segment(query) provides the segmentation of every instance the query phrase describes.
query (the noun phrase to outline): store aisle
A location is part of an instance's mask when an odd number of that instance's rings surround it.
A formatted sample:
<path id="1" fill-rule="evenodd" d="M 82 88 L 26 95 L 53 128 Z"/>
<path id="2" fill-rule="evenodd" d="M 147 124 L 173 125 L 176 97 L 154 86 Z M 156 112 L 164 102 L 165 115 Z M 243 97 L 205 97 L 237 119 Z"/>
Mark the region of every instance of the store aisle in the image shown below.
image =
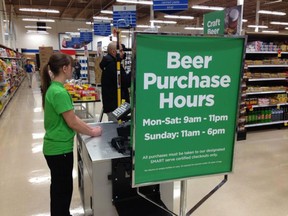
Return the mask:
<path id="1" fill-rule="evenodd" d="M 50 179 L 49 171 L 42 153 L 42 139 L 44 135 L 43 116 L 43 111 L 41 105 L 41 95 L 40 90 L 34 80 L 31 90 L 28 86 L 28 81 L 25 79 L 8 106 L 0 118 L 0 156 L 0 171 L 1 175 L 0 182 L 0 215 L 15 216 L 49 216 L 49 193 Z M 74 183 L 74 191 L 71 212 L 74 215 L 83 215 L 79 193 L 78 192 L 77 173 L 75 168 L 74 173 L 75 180 Z"/>
<path id="2" fill-rule="evenodd" d="M 1 175 L 0 182 L 0 214 L 8 216 L 49 216 L 49 171 L 42 153 L 42 138 L 44 134 L 40 91 L 34 83 L 31 90 L 25 79 L 18 91 L 0 118 L 0 171 Z M 210 198 L 191 215 L 196 216 L 288 216 L 288 129 L 272 129 L 268 130 L 248 133 L 248 137 L 246 141 L 237 142 L 235 146 L 234 165 L 233 173 L 229 174 L 227 182 Z M 223 175 L 195 178 L 188 181 L 187 210 L 191 207 L 218 184 L 223 179 Z M 77 173 L 75 168 L 74 190 L 71 213 L 75 216 L 82 216 L 83 212 L 77 186 Z M 179 201 L 179 190 L 175 190 L 175 199 Z"/>

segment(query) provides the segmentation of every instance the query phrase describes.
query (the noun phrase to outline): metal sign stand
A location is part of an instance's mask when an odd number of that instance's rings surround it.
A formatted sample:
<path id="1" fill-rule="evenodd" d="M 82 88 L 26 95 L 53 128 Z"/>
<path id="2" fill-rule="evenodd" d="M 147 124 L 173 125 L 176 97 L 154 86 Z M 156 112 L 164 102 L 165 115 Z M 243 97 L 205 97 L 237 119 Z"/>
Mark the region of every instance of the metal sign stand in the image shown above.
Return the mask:
<path id="1" fill-rule="evenodd" d="M 197 209 L 209 198 L 221 187 L 228 181 L 228 174 L 224 175 L 224 179 L 214 188 L 206 195 L 195 205 L 186 213 L 187 203 L 187 180 L 183 180 L 181 181 L 180 196 L 180 212 L 179 216 L 189 216 Z M 139 191 L 139 187 L 138 186 L 137 191 L 138 195 L 149 201 L 160 208 L 171 214 L 171 215 L 178 216 L 178 215 L 171 211 L 158 204 L 152 200 L 150 199 Z"/>
<path id="2" fill-rule="evenodd" d="M 187 190 L 187 180 L 183 180 L 181 181 L 180 190 L 180 215 L 178 216 L 185 216 L 186 212 L 186 206 Z"/>
<path id="3" fill-rule="evenodd" d="M 224 179 L 214 188 L 206 195 L 195 205 L 186 213 L 186 216 L 189 216 L 190 215 L 199 207 L 209 198 L 221 187 L 226 183 L 228 179 L 228 175 L 226 175 L 228 174 L 224 175 Z"/>

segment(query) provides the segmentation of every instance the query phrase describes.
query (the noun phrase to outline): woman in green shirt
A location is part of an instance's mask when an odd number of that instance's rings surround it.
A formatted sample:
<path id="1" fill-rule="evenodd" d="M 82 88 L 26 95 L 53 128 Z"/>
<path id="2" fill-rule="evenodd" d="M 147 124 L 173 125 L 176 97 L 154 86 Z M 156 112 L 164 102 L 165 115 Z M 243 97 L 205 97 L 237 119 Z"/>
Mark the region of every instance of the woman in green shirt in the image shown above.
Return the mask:
<path id="1" fill-rule="evenodd" d="M 84 122 L 75 115 L 73 105 L 72 98 L 64 87 L 64 82 L 68 79 L 72 79 L 72 67 L 73 59 L 68 55 L 60 53 L 55 53 L 50 58 L 48 64 L 44 66 L 42 74 L 42 103 L 44 111 L 44 125 L 46 133 L 44 137 L 43 152 L 51 173 L 50 199 L 50 206 L 51 216 L 70 216 L 70 210 L 69 212 L 73 189 L 73 180 L 72 176 L 73 164 L 73 144 L 75 133 L 76 132 L 92 136 L 100 136 L 102 132 L 101 127 L 91 127 Z"/>

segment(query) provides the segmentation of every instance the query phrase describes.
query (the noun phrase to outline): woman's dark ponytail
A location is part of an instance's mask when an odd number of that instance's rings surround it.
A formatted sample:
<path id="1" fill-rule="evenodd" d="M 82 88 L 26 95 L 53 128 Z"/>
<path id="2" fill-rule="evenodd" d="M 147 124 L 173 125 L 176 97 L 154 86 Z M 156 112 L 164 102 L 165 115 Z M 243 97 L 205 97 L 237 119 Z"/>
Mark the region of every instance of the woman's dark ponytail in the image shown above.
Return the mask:
<path id="1" fill-rule="evenodd" d="M 48 64 L 47 64 L 43 67 L 42 74 L 41 84 L 42 100 L 42 106 L 44 110 L 45 104 L 45 96 L 49 86 L 50 86 L 51 82 L 51 78 L 49 74 Z"/>

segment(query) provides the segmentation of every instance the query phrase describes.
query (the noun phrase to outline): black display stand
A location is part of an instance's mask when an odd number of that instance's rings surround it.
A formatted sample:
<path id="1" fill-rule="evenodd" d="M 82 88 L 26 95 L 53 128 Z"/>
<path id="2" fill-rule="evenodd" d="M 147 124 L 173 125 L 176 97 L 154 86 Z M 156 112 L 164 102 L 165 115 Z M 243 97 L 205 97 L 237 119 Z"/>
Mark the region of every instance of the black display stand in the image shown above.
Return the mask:
<path id="1" fill-rule="evenodd" d="M 112 201 L 119 215 L 120 216 L 172 216 L 169 213 L 137 194 L 137 188 L 132 188 L 131 183 L 131 158 L 112 159 L 112 174 L 108 177 L 112 182 Z M 159 205 L 166 209 L 167 209 L 161 199 L 160 194 L 160 188 L 159 184 L 157 185 L 147 186 L 139 188 L 140 192 Z"/>

